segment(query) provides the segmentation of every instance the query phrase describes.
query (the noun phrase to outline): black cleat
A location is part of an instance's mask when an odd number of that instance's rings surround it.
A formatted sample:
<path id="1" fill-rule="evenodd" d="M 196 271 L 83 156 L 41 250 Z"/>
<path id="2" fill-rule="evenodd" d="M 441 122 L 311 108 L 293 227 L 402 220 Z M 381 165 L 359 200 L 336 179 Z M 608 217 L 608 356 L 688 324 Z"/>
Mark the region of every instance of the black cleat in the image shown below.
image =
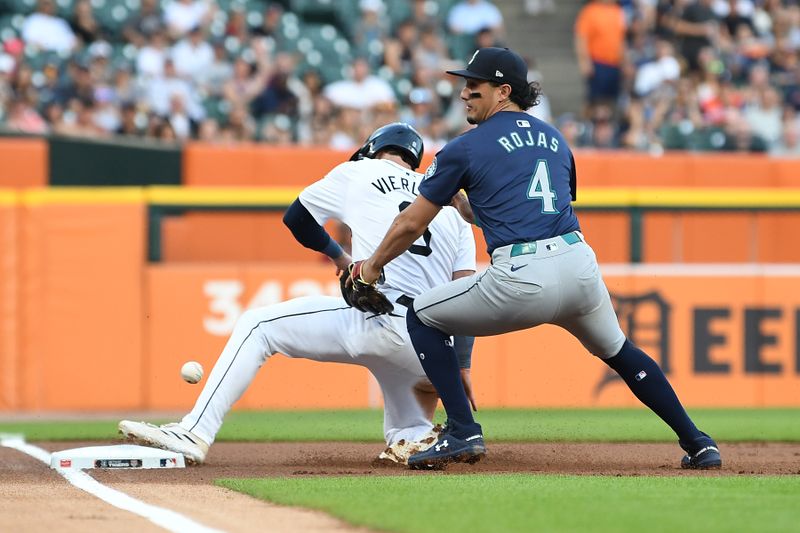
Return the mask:
<path id="1" fill-rule="evenodd" d="M 719 469 L 722 465 L 721 455 L 717 445 L 707 434 L 703 433 L 702 436 L 694 440 L 690 445 L 679 441 L 680 446 L 688 453 L 681 459 L 681 468 L 686 469 L 698 469 L 702 470 L 713 469 Z"/>
<path id="2" fill-rule="evenodd" d="M 442 470 L 450 463 L 463 463 L 474 464 L 483 458 L 486 454 L 486 448 L 480 426 L 476 423 L 474 433 L 467 432 L 464 438 L 455 437 L 451 432 L 441 434 L 435 444 L 426 450 L 412 455 L 408 459 L 408 465 L 412 469 Z M 453 431 L 453 423 L 448 420 L 445 431 Z M 459 434 L 465 434 L 461 430 Z"/>

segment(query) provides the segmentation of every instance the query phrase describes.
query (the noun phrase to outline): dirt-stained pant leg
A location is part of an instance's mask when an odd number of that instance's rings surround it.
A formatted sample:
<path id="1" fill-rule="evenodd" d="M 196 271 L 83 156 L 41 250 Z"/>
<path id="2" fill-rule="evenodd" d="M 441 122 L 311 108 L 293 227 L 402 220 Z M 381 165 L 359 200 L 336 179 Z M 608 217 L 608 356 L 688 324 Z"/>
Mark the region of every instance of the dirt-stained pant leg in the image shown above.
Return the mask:
<path id="1" fill-rule="evenodd" d="M 606 357 L 616 354 L 624 341 L 624 335 L 620 328 L 591 247 L 582 242 L 570 245 L 559 238 L 540 241 L 536 253 L 510 257 L 511 246 L 499 248 L 493 253 L 493 264 L 484 272 L 437 287 L 416 298 L 414 308 L 422 322 L 450 334 L 485 336 L 526 329 L 545 323 L 552 323 L 565 328 L 575 336 L 595 355 Z"/>

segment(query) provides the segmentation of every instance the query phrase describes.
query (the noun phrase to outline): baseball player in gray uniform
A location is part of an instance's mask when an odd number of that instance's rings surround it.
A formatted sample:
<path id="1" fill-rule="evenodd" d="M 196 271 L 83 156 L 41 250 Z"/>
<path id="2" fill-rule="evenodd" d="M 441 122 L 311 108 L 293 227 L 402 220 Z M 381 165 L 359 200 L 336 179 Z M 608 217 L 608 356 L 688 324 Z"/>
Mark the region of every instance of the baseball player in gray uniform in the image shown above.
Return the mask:
<path id="1" fill-rule="evenodd" d="M 379 458 L 404 464 L 411 453 L 425 449 L 435 441 L 435 432 L 431 421 L 437 400 L 435 394 L 424 395 L 429 384 L 408 336 L 404 315 L 411 300 L 427 289 L 475 273 L 475 244 L 471 228 L 451 206 L 431 221 L 423 236 L 387 269 L 388 279 L 381 291 L 397 304 L 389 315 L 371 316 L 348 306 L 341 297 L 317 296 L 294 299 L 276 305 L 249 310 L 242 315 L 190 413 L 178 423 L 157 426 L 143 422 L 124 420 L 119 423 L 119 432 L 137 442 L 182 453 L 190 463 L 202 463 L 227 413 L 244 392 L 268 357 L 276 353 L 319 361 L 357 364 L 368 368 L 378 381 L 384 396 L 384 435 L 387 447 Z M 423 153 L 422 138 L 407 124 L 395 123 L 376 130 L 350 160 L 336 167 L 326 177 L 304 189 L 283 217 L 299 243 L 328 255 L 342 271 L 353 261 L 321 226 L 331 217 L 342 221 L 352 229 L 352 256 L 363 259 L 371 254 L 398 212 L 414 202 L 424 175 L 415 172 Z M 460 373 L 469 391 L 468 358 L 472 339 L 461 339 L 455 344 L 461 349 L 464 368 Z"/>
<path id="2" fill-rule="evenodd" d="M 466 69 L 448 72 L 467 80 L 460 96 L 466 107 L 467 121 L 478 126 L 448 143 L 434 158 L 415 202 L 399 214 L 374 255 L 350 271 L 363 284 L 376 280 L 381 269 L 406 249 L 459 190 L 465 190 L 475 223 L 483 230 L 492 264 L 487 271 L 423 291 L 407 315 L 410 337 L 428 377 L 438 391 L 448 415 L 446 429 L 435 446 L 408 459 L 411 468 L 440 468 L 453 461 L 476 462 L 486 451 L 481 426 L 474 420 L 458 374 L 457 359 L 447 341 L 451 334 L 494 335 L 550 323 L 568 330 L 590 351 L 619 374 L 634 394 L 674 430 L 686 454 L 680 464 L 685 468 L 719 468 L 722 462 L 716 443 L 692 423 L 658 364 L 626 338 L 618 322 L 592 248 L 586 243 L 571 204 L 576 194 L 576 164 L 567 142 L 557 129 L 523 112 L 538 101 L 539 85 L 527 82 L 527 66 L 520 56 L 506 48 L 482 48 L 473 55 Z M 540 354 L 544 357 L 555 357 L 559 354 Z"/>

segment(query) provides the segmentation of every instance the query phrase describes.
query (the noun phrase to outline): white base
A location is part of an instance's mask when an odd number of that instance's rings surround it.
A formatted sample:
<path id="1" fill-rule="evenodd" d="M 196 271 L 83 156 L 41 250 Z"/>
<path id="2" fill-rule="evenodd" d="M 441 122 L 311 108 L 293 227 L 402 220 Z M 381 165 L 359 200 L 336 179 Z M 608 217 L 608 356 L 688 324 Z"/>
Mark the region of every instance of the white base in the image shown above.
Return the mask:
<path id="1" fill-rule="evenodd" d="M 139 468 L 144 469 L 167 468 L 185 468 L 185 461 L 183 455 L 177 453 L 159 449 L 135 445 L 124 445 L 98 446 L 70 449 L 56 452 L 51 455 L 50 464 L 51 468 L 89 469 L 94 468 Z"/>

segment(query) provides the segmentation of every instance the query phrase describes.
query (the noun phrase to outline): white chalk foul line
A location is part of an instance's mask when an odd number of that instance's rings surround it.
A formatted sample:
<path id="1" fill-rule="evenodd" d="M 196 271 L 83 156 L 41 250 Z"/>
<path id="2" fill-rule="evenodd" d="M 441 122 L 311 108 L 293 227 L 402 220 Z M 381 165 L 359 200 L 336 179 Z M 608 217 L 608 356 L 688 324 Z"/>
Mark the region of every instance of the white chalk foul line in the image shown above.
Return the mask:
<path id="1" fill-rule="evenodd" d="M 70 469 L 56 468 L 55 470 L 73 485 L 116 507 L 133 513 L 143 517 L 163 528 L 174 533 L 192 532 L 207 533 L 221 533 L 220 530 L 210 528 L 196 522 L 176 512 L 149 504 L 136 499 L 124 493 L 101 484 L 83 471 Z M 0 438 L 0 446 L 11 448 L 27 454 L 41 461 L 50 466 L 50 453 L 43 449 L 26 443 L 23 438 L 17 436 Z"/>

